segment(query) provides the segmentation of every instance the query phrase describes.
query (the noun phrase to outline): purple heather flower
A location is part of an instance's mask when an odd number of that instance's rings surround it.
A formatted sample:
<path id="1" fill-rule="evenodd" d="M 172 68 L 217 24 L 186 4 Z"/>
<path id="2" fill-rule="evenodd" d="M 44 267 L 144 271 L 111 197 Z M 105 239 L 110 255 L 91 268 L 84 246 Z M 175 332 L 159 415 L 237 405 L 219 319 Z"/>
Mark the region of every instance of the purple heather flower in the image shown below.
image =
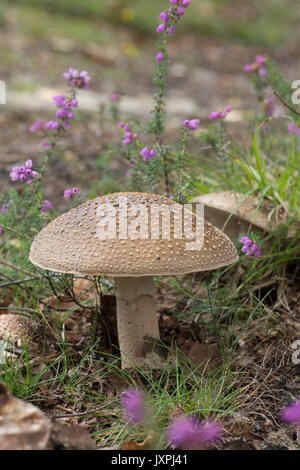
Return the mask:
<path id="1" fill-rule="evenodd" d="M 232 108 L 229 106 L 228 106 L 224 109 L 226 110 L 221 110 L 213 112 L 209 115 L 209 118 L 210 120 L 225 119 L 228 113 L 232 111 Z"/>
<path id="2" fill-rule="evenodd" d="M 41 118 L 39 118 L 30 126 L 29 131 L 32 133 L 36 132 L 42 128 L 43 128 L 43 122 Z"/>
<path id="3" fill-rule="evenodd" d="M 72 190 L 68 189 L 64 191 L 64 195 L 63 197 L 67 200 L 68 198 L 69 200 L 72 195 Z"/>
<path id="4" fill-rule="evenodd" d="M 288 131 L 290 135 L 295 135 L 297 132 L 297 127 L 295 123 L 292 123 L 288 125 L 287 128 Z"/>
<path id="5" fill-rule="evenodd" d="M 1 211 L 2 213 L 6 213 L 8 211 L 8 207 L 6 204 L 2 206 Z"/>
<path id="6" fill-rule="evenodd" d="M 9 175 L 10 175 L 11 180 L 14 182 L 19 181 L 26 182 L 27 185 L 29 185 L 33 182 L 31 181 L 38 176 L 38 173 L 32 169 L 33 164 L 31 159 L 30 159 L 25 162 L 25 165 L 19 166 L 21 167 L 16 166 L 12 168 L 12 170 Z"/>
<path id="7" fill-rule="evenodd" d="M 59 127 L 59 123 L 56 121 L 48 121 L 45 126 L 46 129 L 57 130 Z"/>
<path id="8" fill-rule="evenodd" d="M 183 16 L 185 12 L 184 8 L 182 7 L 178 7 L 177 12 L 177 13 L 179 16 Z"/>
<path id="9" fill-rule="evenodd" d="M 187 449 L 195 449 L 218 440 L 222 434 L 221 426 L 217 422 L 213 421 L 200 422 L 195 417 L 189 416 L 183 416 L 173 421 L 167 430 L 167 438 L 172 446 Z"/>
<path id="10" fill-rule="evenodd" d="M 124 127 L 123 125 L 123 130 L 126 132 L 130 131 L 130 126 L 129 125 L 125 125 Z"/>
<path id="11" fill-rule="evenodd" d="M 149 153 L 149 154 L 151 158 L 155 158 L 157 155 L 157 153 L 155 149 L 151 149 Z"/>
<path id="12" fill-rule="evenodd" d="M 164 11 L 159 14 L 159 18 L 165 22 L 166 23 L 168 22 L 169 18 L 168 13 Z"/>
<path id="13" fill-rule="evenodd" d="M 44 214 L 48 211 L 53 209 L 53 205 L 50 200 L 44 200 L 42 205 L 41 212 Z"/>
<path id="14" fill-rule="evenodd" d="M 196 130 L 199 124 L 200 124 L 200 120 L 198 119 L 193 119 L 191 120 L 185 120 L 183 124 L 184 126 L 189 128 L 191 130 Z"/>
<path id="15" fill-rule="evenodd" d="M 178 4 L 178 0 L 170 0 L 170 3 L 173 5 L 177 5 Z"/>
<path id="16" fill-rule="evenodd" d="M 144 157 L 143 158 L 144 161 L 148 161 L 150 158 L 150 149 L 149 147 L 145 147 L 141 150 L 140 154 Z"/>
<path id="17" fill-rule="evenodd" d="M 270 97 L 265 99 L 264 101 L 264 105 L 266 113 L 269 116 L 273 116 L 274 112 L 275 112 L 275 108 L 274 103 L 276 100 L 277 99 L 273 96 Z"/>
<path id="18" fill-rule="evenodd" d="M 125 417 L 129 421 L 133 424 L 140 422 L 145 416 L 146 412 L 145 403 L 145 398 L 142 392 L 138 390 L 134 389 L 127 389 L 122 395 L 121 401 Z"/>
<path id="19" fill-rule="evenodd" d="M 288 424 L 295 424 L 296 426 L 300 426 L 300 399 L 299 399 L 287 407 L 286 407 L 280 412 L 279 417 L 280 421 L 281 421 Z"/>
<path id="20" fill-rule="evenodd" d="M 66 99 L 64 95 L 56 95 L 58 96 L 54 96 L 53 99 L 55 103 L 56 106 L 59 107 L 63 107 L 65 105 L 66 101 Z"/>
<path id="21" fill-rule="evenodd" d="M 257 244 L 254 242 L 248 237 L 242 237 L 240 240 L 240 241 L 243 245 L 241 251 L 247 255 L 245 256 L 252 256 L 259 257 L 261 256 L 261 252 Z"/>
<path id="22" fill-rule="evenodd" d="M 89 81 L 90 83 L 90 78 L 87 71 L 78 72 L 77 70 L 72 67 L 70 67 L 68 72 L 64 73 L 63 76 L 66 80 L 68 80 L 71 86 L 74 87 L 83 89 L 88 90 L 90 90 Z"/>
<path id="23" fill-rule="evenodd" d="M 166 26 L 164 25 L 166 24 L 161 23 L 157 28 L 157 30 L 156 28 L 157 33 L 163 33 L 161 32 L 165 31 Z"/>
<path id="24" fill-rule="evenodd" d="M 79 193 L 79 188 L 76 187 L 72 189 L 72 194 L 74 195 L 78 195 Z"/>
<path id="25" fill-rule="evenodd" d="M 113 94 L 110 96 L 110 100 L 113 102 L 118 102 L 120 99 L 119 95 L 115 94 Z"/>
<path id="26" fill-rule="evenodd" d="M 159 63 L 163 61 L 164 57 L 163 51 L 162 53 L 161 51 L 159 52 L 158 53 L 156 57 L 157 63 Z"/>
<path id="27" fill-rule="evenodd" d="M 182 0 L 182 6 L 185 8 L 190 6 L 190 0 Z"/>
<path id="28" fill-rule="evenodd" d="M 253 64 L 246 64 L 243 68 L 244 71 L 246 72 L 250 72 L 254 70 Z"/>
<path id="29" fill-rule="evenodd" d="M 255 62 L 259 65 L 261 66 L 262 65 L 265 63 L 266 59 L 265 57 L 261 55 L 257 55 L 256 57 L 255 55 Z"/>
<path id="30" fill-rule="evenodd" d="M 122 122 L 118 122 L 117 126 L 121 128 L 122 128 L 126 125 Z"/>
<path id="31" fill-rule="evenodd" d="M 45 150 L 49 150 L 51 149 L 51 145 L 49 141 L 47 140 L 43 142 L 43 145 L 42 145 Z"/>
<path id="32" fill-rule="evenodd" d="M 246 64 L 243 68 L 245 72 L 248 72 L 257 71 L 260 76 L 263 76 L 267 74 L 267 69 L 265 65 L 265 63 L 267 59 L 266 57 L 261 55 L 257 55 L 255 58 L 255 62 L 251 64 Z"/>
<path id="33" fill-rule="evenodd" d="M 170 26 L 168 31 L 171 36 L 175 31 L 176 30 L 175 26 Z"/>

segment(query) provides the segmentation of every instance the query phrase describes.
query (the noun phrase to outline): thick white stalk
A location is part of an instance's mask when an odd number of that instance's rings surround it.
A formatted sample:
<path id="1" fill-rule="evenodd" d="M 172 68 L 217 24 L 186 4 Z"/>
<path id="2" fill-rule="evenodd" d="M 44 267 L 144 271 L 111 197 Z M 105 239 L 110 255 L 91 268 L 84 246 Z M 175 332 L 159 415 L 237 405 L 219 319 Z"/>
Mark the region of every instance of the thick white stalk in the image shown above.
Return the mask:
<path id="1" fill-rule="evenodd" d="M 121 353 L 122 364 L 122 368 L 131 367 L 143 364 L 145 355 L 144 350 L 144 336 L 147 335 L 154 338 L 159 338 L 158 318 L 157 317 L 155 303 L 155 285 L 152 277 L 120 277 L 115 279 L 115 291 L 117 307 L 117 318 L 119 345 Z"/>

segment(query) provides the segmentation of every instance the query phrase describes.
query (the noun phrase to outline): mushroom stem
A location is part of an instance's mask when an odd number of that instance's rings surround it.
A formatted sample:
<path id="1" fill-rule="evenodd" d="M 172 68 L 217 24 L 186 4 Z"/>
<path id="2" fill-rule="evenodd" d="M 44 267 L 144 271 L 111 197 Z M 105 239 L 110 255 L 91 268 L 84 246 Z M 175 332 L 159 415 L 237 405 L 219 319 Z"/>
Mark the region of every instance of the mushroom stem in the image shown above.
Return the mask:
<path id="1" fill-rule="evenodd" d="M 154 296 L 155 292 L 155 286 L 152 275 L 151 277 L 117 277 L 115 280 L 115 288 L 117 308 L 117 320 L 119 343 L 121 354 L 122 364 L 122 368 L 143 364 L 145 355 L 144 348 L 144 337 L 147 335 L 154 338 L 159 338 L 159 334 L 158 321 L 156 313 Z"/>

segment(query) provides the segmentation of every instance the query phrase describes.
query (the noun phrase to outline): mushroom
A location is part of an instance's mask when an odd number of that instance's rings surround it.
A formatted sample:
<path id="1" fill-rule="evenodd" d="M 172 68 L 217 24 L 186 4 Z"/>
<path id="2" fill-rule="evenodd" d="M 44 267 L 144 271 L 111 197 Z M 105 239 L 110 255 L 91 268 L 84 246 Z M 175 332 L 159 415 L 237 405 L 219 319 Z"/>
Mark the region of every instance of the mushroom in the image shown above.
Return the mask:
<path id="1" fill-rule="evenodd" d="M 253 228 L 261 232 L 268 232 L 276 230 L 279 224 L 285 223 L 288 219 L 287 214 L 283 208 L 276 208 L 272 202 L 265 199 L 261 199 L 231 191 L 221 191 L 223 192 L 211 193 L 198 196 L 191 200 L 191 204 L 204 204 L 204 210 L 205 218 L 211 223 L 223 231 L 232 240 L 249 233 Z M 295 230 L 291 229 L 288 234 L 288 238 L 292 238 L 295 234 Z"/>
<path id="2" fill-rule="evenodd" d="M 14 355 L 9 350 L 11 345 L 12 349 L 16 348 L 23 348 L 23 346 L 31 340 L 32 336 L 36 330 L 36 323 L 29 318 L 21 317 L 17 314 L 6 314 L 0 315 L 0 363 L 5 362 L 5 358 Z"/>
<path id="3" fill-rule="evenodd" d="M 154 275 L 175 275 L 208 270 L 231 264 L 238 259 L 235 247 L 226 235 L 199 216 L 187 211 L 191 224 L 181 217 L 183 206 L 168 198 L 153 194 L 128 192 L 106 195 L 87 202 L 58 217 L 50 223 L 40 232 L 31 245 L 30 254 L 31 262 L 41 268 L 52 271 L 84 275 L 105 275 L 114 277 L 117 308 L 117 321 L 119 344 L 122 362 L 122 368 L 144 364 L 144 337 L 159 338 L 158 318 L 156 313 Z M 202 231 L 203 235 L 203 246 L 197 245 L 197 250 L 188 243 Z M 169 214 L 169 226 L 164 218 L 164 214 Z"/>

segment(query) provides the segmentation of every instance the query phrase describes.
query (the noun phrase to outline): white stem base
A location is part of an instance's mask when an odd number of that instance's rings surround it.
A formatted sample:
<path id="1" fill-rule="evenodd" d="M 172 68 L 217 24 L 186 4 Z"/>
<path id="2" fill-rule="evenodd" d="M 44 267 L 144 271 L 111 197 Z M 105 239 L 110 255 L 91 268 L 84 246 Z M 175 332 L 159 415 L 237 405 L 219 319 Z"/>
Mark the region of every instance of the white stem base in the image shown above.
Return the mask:
<path id="1" fill-rule="evenodd" d="M 143 337 L 147 335 L 154 338 L 159 338 L 158 319 L 156 313 L 155 300 L 154 296 L 155 292 L 155 285 L 152 277 L 131 277 L 127 278 L 123 277 L 115 278 L 115 291 L 117 307 L 117 319 L 119 343 L 121 354 L 122 364 L 122 368 L 131 367 L 143 364 L 144 358 L 144 341 Z"/>

